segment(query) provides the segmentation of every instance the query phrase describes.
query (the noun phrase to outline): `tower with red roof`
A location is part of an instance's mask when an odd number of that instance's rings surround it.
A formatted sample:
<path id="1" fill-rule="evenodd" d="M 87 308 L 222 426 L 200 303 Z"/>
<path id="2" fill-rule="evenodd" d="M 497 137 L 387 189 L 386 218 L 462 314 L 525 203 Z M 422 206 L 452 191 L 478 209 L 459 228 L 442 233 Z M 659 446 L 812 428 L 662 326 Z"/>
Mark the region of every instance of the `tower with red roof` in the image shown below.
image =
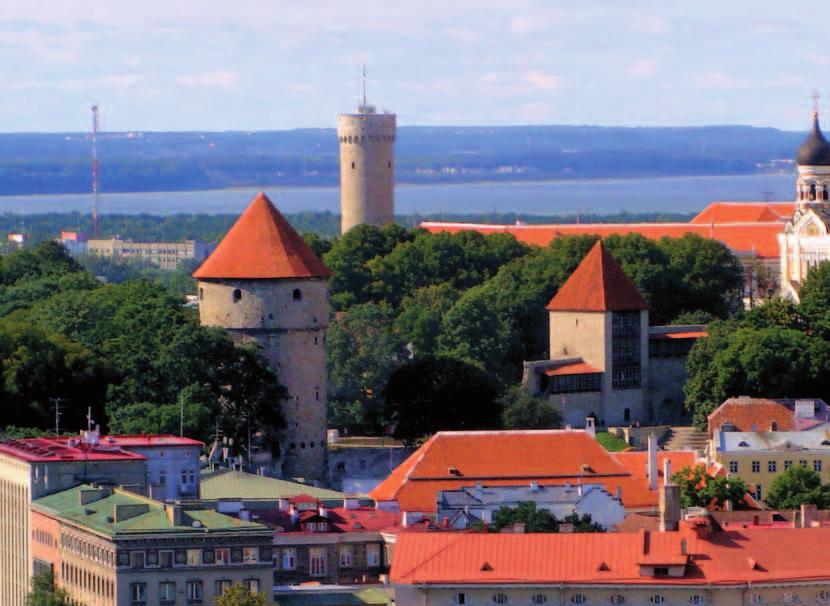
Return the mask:
<path id="1" fill-rule="evenodd" d="M 198 281 L 200 317 L 202 325 L 224 327 L 238 342 L 253 342 L 260 346 L 270 365 L 290 395 L 281 407 L 286 424 L 281 441 L 283 475 L 320 480 L 324 474 L 326 455 L 327 374 L 324 337 L 329 318 L 328 283 L 330 272 L 263 192 L 258 193 L 211 255 L 193 275 Z"/>
<path id="2" fill-rule="evenodd" d="M 550 358 L 541 369 L 541 389 L 559 403 L 566 422 L 582 426 L 587 416 L 595 416 L 602 424 L 619 425 L 648 421 L 650 417 L 645 394 L 648 382 L 649 356 L 648 303 L 600 240 L 594 246 L 548 304 L 550 335 Z"/>

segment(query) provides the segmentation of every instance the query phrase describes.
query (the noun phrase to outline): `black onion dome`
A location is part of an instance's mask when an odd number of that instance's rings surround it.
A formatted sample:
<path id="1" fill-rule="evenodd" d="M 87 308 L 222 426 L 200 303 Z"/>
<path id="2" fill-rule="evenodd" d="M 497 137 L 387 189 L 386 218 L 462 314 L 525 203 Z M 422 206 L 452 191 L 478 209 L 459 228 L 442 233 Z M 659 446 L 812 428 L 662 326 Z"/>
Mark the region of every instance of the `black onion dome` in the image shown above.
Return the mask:
<path id="1" fill-rule="evenodd" d="M 803 166 L 830 166 L 830 145 L 820 129 L 818 115 L 814 114 L 813 126 L 809 134 L 798 150 L 797 159 L 797 164 Z"/>

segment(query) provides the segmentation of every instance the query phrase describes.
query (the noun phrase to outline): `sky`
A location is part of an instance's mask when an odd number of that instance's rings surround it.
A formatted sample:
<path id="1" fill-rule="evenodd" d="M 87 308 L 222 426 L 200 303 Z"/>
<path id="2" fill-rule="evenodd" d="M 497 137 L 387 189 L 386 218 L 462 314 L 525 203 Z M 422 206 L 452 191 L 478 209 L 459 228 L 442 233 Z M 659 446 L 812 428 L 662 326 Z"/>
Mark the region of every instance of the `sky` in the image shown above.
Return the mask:
<path id="1" fill-rule="evenodd" d="M 334 126 L 336 114 L 354 109 L 361 65 L 367 64 L 369 100 L 396 113 L 400 125 L 594 124 L 623 126 L 737 124 L 806 130 L 815 89 L 823 95 L 822 108 L 830 115 L 830 1 L 821 0 L 335 0 L 0 0 L 0 132 L 79 131 L 89 127 L 89 105 L 99 103 L 103 130 L 268 130 Z"/>

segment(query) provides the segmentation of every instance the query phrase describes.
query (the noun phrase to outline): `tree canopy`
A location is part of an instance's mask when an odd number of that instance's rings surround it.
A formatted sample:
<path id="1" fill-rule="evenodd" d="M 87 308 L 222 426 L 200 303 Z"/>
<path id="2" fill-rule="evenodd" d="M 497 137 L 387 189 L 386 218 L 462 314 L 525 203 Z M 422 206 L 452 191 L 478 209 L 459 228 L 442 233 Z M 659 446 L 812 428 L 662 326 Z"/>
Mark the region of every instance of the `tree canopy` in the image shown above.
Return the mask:
<path id="1" fill-rule="evenodd" d="M 25 606 L 69 606 L 73 603 L 66 591 L 55 586 L 54 575 L 51 569 L 47 569 L 36 573 L 32 576 L 31 583 L 31 589 L 25 599 Z"/>
<path id="2" fill-rule="evenodd" d="M 681 469 L 672 475 L 671 481 L 680 486 L 681 496 L 681 503 L 684 508 L 693 507 L 704 507 L 708 509 L 724 509 L 727 500 L 731 502 L 734 509 L 748 509 L 745 497 L 748 493 L 748 486 L 742 479 L 734 477 L 729 478 L 720 476 L 716 477 L 709 476 L 702 464 L 692 468 L 688 467 Z"/>
<path id="3" fill-rule="evenodd" d="M 489 532 L 497 532 L 513 527 L 517 524 L 523 525 L 525 533 L 559 533 L 563 524 L 573 525 L 573 532 L 605 532 L 601 525 L 594 523 L 590 514 L 585 514 L 581 516 L 575 512 L 560 519 L 546 509 L 538 509 L 534 501 L 519 502 L 517 507 L 502 506 L 496 511 L 488 528 Z"/>
<path id="4" fill-rule="evenodd" d="M 272 604 L 265 593 L 261 592 L 252 592 L 240 583 L 236 583 L 224 591 L 222 595 L 216 598 L 214 602 L 214 606 L 268 606 Z"/>
<path id="5" fill-rule="evenodd" d="M 772 508 L 782 510 L 799 508 L 801 504 L 813 504 L 822 509 L 830 508 L 830 485 L 822 485 L 820 474 L 801 465 L 794 465 L 777 476 L 771 484 L 766 496 L 766 502 Z"/>

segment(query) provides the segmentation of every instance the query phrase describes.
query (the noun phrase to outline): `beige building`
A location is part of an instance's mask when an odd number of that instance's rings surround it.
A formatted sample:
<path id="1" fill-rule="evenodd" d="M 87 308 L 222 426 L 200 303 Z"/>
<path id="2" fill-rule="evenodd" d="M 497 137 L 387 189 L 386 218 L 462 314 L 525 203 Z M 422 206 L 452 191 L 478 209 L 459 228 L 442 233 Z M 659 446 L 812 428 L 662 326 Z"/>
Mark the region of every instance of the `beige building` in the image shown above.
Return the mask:
<path id="1" fill-rule="evenodd" d="M 649 305 L 599 240 L 548 304 L 550 335 L 549 360 L 525 362 L 523 383 L 531 393 L 547 396 L 561 412 L 565 423 L 581 427 L 589 416 L 596 417 L 600 425 L 628 425 L 637 423 L 672 422 L 681 418 L 683 402 L 682 386 L 685 380 L 685 359 L 694 341 L 706 334 L 701 326 L 649 327 Z"/>
<path id="2" fill-rule="evenodd" d="M 342 114 L 337 117 L 337 130 L 340 146 L 341 206 L 341 234 L 355 226 L 362 224 L 381 226 L 394 221 L 394 146 L 396 138 L 396 115 L 389 113 L 377 113 L 376 108 L 366 103 L 366 96 L 355 114 Z"/>
<path id="3" fill-rule="evenodd" d="M 108 489 L 86 484 L 32 502 L 34 569 L 52 569 L 58 586 L 66 590 L 77 603 L 89 606 L 138 606 L 153 605 L 176 606 L 210 604 L 233 584 L 242 583 L 251 590 L 271 593 L 273 564 L 272 531 L 266 526 L 221 514 L 209 509 L 162 503 L 121 489 Z"/>
<path id="4" fill-rule="evenodd" d="M 212 245 L 200 241 L 188 240 L 180 242 L 135 242 L 131 240 L 123 240 L 119 238 L 105 239 L 91 239 L 86 242 L 86 254 L 115 259 L 129 259 L 153 265 L 168 270 L 175 270 L 181 262 L 192 261 L 202 262 L 207 258 L 212 249 Z M 78 252 L 80 250 L 76 241 L 72 241 L 72 251 Z"/>
<path id="5" fill-rule="evenodd" d="M 202 325 L 223 327 L 237 340 L 258 345 L 288 392 L 288 399 L 281 404 L 286 425 L 281 438 L 282 471 L 285 476 L 320 480 L 325 476 L 326 450 L 327 378 L 325 344 L 325 334 L 329 319 L 328 290 L 329 271 L 264 194 L 259 193 L 206 261 L 193 275 L 198 280 L 200 317 Z"/>

